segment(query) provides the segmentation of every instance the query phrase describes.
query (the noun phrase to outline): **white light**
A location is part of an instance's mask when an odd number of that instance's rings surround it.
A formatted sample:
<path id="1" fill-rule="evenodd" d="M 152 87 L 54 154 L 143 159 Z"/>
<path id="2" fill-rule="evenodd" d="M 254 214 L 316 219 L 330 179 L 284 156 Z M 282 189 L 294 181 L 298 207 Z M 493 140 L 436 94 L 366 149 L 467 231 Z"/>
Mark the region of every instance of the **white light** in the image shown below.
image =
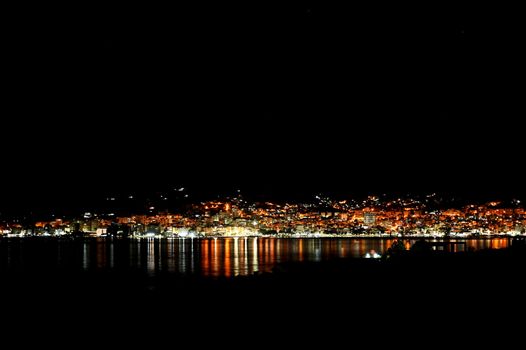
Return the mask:
<path id="1" fill-rule="evenodd" d="M 186 188 L 182 187 L 177 190 L 180 192 L 184 191 L 184 189 Z"/>

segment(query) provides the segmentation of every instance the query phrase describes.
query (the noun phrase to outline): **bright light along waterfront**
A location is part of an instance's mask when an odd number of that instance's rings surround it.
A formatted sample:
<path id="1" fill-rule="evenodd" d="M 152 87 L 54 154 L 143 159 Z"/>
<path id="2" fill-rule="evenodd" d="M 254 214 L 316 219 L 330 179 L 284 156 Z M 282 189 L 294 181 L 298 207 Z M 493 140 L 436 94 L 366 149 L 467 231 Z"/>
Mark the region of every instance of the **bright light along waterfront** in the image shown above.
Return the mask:
<path id="1" fill-rule="evenodd" d="M 375 252 L 381 255 L 392 245 L 394 239 L 312 238 L 304 238 L 289 239 L 254 237 L 241 237 L 237 238 L 193 239 L 146 239 L 130 240 L 91 238 L 75 240 L 44 239 L 6 239 L 0 241 L 0 270 L 52 269 L 63 269 L 83 271 L 118 270 L 131 270 L 142 271 L 148 275 L 153 276 L 164 273 L 193 274 L 205 277 L 223 277 L 244 276 L 264 272 L 269 272 L 281 262 L 314 262 L 342 258 L 365 257 L 367 253 Z M 496 249 L 509 247 L 508 238 L 479 239 L 451 240 L 466 243 L 453 245 L 453 251 L 477 250 L 489 248 Z M 416 240 L 407 240 L 407 246 L 412 245 Z"/>

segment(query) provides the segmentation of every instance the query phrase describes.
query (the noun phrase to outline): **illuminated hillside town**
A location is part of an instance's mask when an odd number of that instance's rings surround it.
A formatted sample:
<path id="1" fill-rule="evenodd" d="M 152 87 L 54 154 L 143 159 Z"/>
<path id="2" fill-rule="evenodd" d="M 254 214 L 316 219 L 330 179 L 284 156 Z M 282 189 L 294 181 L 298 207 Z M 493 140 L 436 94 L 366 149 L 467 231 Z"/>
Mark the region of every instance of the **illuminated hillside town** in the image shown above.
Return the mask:
<path id="1" fill-rule="evenodd" d="M 47 221 L 32 221 L 28 218 L 3 219 L 0 223 L 0 233 L 3 237 L 54 236 L 135 237 L 178 238 L 209 237 L 247 237 L 254 236 L 277 237 L 400 237 L 474 237 L 507 235 L 514 236 L 526 234 L 526 211 L 520 200 L 505 202 L 494 201 L 481 204 L 467 204 L 455 207 L 439 206 L 435 193 L 416 199 L 409 198 L 383 199 L 372 195 L 363 200 L 335 200 L 319 195 L 311 203 L 281 203 L 269 202 L 251 203 L 240 196 L 223 200 L 206 201 L 186 204 L 183 209 L 174 210 L 160 209 L 153 205 L 146 207 L 140 215 L 126 215 L 116 212 L 85 212 L 78 217 L 56 217 Z M 167 199 L 161 194 L 160 200 Z M 116 198 L 108 198 L 109 202 Z"/>

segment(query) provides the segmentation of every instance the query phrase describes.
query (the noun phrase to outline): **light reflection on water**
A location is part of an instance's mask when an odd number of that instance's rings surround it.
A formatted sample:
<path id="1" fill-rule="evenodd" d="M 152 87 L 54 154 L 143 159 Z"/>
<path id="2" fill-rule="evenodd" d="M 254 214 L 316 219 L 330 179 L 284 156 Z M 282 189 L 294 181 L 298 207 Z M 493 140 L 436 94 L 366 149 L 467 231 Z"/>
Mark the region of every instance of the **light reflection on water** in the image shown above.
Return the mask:
<path id="1" fill-rule="evenodd" d="M 103 269 L 139 269 L 152 276 L 164 272 L 172 273 L 193 274 L 212 277 L 246 275 L 250 275 L 256 272 L 270 272 L 280 262 L 298 262 L 309 261 L 313 262 L 338 258 L 363 257 L 372 250 L 382 254 L 392 245 L 394 239 L 340 238 L 296 238 L 292 239 L 252 237 L 237 237 L 235 238 L 186 239 L 158 239 L 150 238 L 138 240 L 87 239 L 80 241 L 56 241 L 42 245 L 17 242 L 17 246 L 5 241 L 0 242 L 1 253 L 0 267 L 15 268 L 22 266 L 38 265 L 63 268 L 76 268 L 88 271 Z M 451 244 L 452 251 L 478 250 L 488 248 L 506 248 L 509 243 L 508 238 L 493 238 L 491 239 L 473 239 L 457 240 L 466 244 Z M 413 244 L 416 240 L 410 240 L 408 244 Z M 453 239 L 449 242 L 457 242 Z"/>
<path id="2" fill-rule="evenodd" d="M 240 275 L 250 275 L 256 272 L 270 272 L 279 262 L 295 261 L 299 262 L 308 261 L 313 262 L 338 258 L 361 257 L 372 250 L 382 254 L 392 245 L 393 239 L 300 239 L 252 238 L 235 237 L 237 238 L 190 239 L 180 239 L 160 240 L 151 238 L 137 241 L 129 241 L 130 247 L 130 266 L 143 269 L 149 274 L 154 275 L 159 272 L 196 273 L 203 276 L 218 277 L 223 276 L 228 277 Z M 466 244 L 452 246 L 453 251 L 475 250 L 487 248 L 504 248 L 508 246 L 508 240 L 504 238 L 478 240 L 472 239 L 465 240 Z M 107 258 L 97 255 L 97 267 L 111 267 L 102 265 L 107 264 Z M 82 265 L 89 269 L 93 264 L 84 260 Z M 97 246 L 105 246 L 104 241 L 97 242 Z M 141 250 L 147 254 L 141 255 Z"/>

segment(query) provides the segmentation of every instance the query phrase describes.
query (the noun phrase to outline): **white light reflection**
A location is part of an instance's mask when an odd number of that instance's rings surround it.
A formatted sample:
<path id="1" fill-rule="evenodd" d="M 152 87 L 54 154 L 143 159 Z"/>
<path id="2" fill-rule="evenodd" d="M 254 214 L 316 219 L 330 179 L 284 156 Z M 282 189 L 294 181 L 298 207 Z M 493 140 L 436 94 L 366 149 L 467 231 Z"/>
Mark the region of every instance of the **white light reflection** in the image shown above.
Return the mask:
<path id="1" fill-rule="evenodd" d="M 147 255 L 146 259 L 147 263 L 146 264 L 147 274 L 151 276 L 155 275 L 155 249 L 154 244 L 155 242 L 153 238 L 148 238 L 146 239 L 147 249 Z"/>
<path id="2" fill-rule="evenodd" d="M 195 238 L 191 237 L 190 244 L 190 270 L 193 274 L 195 270 L 195 265 L 194 248 L 194 239 Z"/>
<path id="3" fill-rule="evenodd" d="M 175 252 L 174 245 L 175 247 L 175 239 L 174 241 L 173 239 L 168 242 L 167 263 L 167 268 L 168 272 L 173 273 L 176 271 L 174 254 Z"/>
<path id="4" fill-rule="evenodd" d="M 83 263 L 83 270 L 88 271 L 89 269 L 89 251 L 88 242 L 84 242 L 83 245 L 83 255 L 82 259 Z"/>
<path id="5" fill-rule="evenodd" d="M 110 269 L 113 269 L 114 267 L 114 245 L 113 240 L 110 244 Z"/>
<path id="6" fill-rule="evenodd" d="M 233 255 L 234 263 L 234 276 L 240 275 L 239 274 L 239 246 L 238 237 L 234 237 L 234 257 Z"/>
<path id="7" fill-rule="evenodd" d="M 258 237 L 255 237 L 253 240 L 252 255 L 252 262 L 253 272 L 257 272 L 259 271 L 258 260 Z"/>
<path id="8" fill-rule="evenodd" d="M 186 262 L 186 258 L 185 239 L 181 237 L 178 241 L 179 248 L 178 257 L 178 264 L 179 272 L 184 274 L 188 271 L 186 271 L 187 267 Z"/>

